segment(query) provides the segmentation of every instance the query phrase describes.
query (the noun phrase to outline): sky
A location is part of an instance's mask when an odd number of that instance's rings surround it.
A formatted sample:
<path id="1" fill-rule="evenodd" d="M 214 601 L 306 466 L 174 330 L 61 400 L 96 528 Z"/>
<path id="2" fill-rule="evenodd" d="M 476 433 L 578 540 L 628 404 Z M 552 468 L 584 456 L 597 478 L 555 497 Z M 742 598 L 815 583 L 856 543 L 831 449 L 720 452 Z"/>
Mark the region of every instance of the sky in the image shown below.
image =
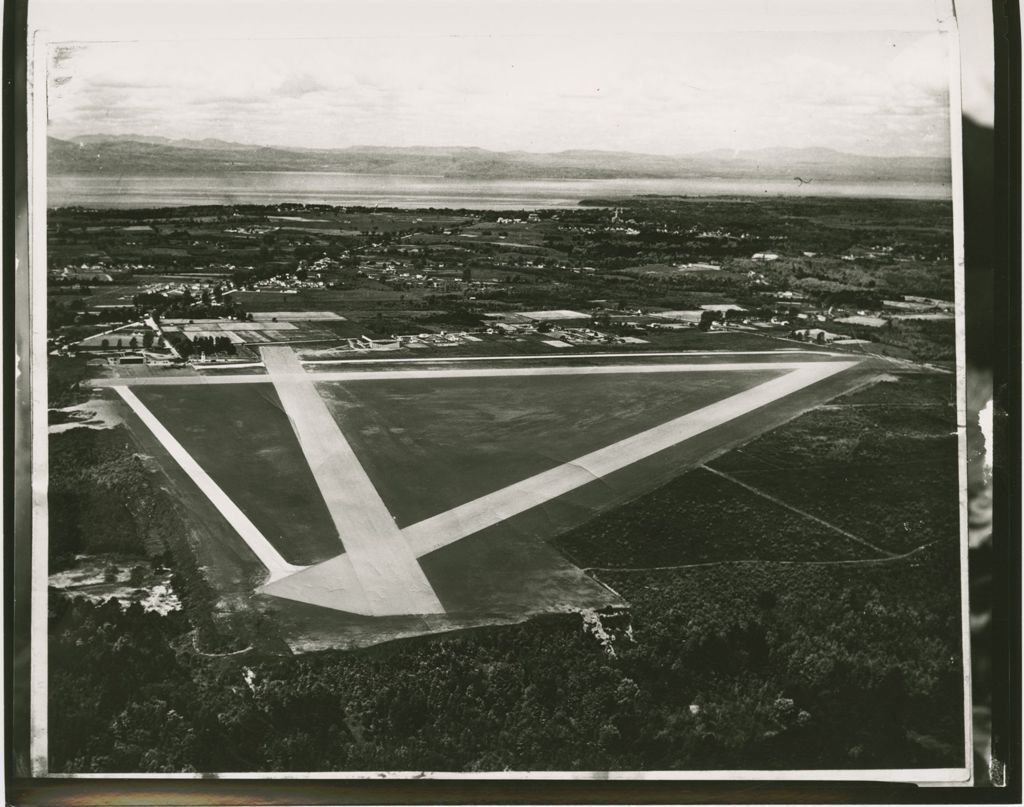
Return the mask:
<path id="1" fill-rule="evenodd" d="M 949 156 L 948 69 L 945 37 L 935 32 L 866 30 L 837 32 L 774 30 L 703 31 L 628 29 L 617 32 L 606 26 L 519 26 L 506 35 L 499 24 L 460 35 L 445 35 L 438 24 L 432 30 L 389 35 L 375 31 L 316 39 L 259 38 L 50 44 L 47 105 L 49 135 L 69 139 L 85 134 L 137 134 L 297 147 L 396 146 L 475 146 L 488 149 L 554 152 L 569 149 L 602 149 L 658 154 L 685 154 L 717 149 L 743 150 L 774 147 L 825 147 L 853 153 L 892 156 Z"/>

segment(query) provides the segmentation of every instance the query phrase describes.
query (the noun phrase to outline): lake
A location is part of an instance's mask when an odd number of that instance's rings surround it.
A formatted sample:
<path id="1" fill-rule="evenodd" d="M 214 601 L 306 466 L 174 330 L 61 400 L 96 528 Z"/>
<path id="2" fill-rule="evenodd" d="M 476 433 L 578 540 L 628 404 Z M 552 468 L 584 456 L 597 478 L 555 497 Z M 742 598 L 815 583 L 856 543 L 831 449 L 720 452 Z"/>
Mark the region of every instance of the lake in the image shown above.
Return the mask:
<path id="1" fill-rule="evenodd" d="M 442 207 L 501 210 L 576 207 L 582 199 L 633 196 L 643 194 L 700 196 L 792 196 L 950 199 L 951 191 L 949 184 L 900 182 L 841 182 L 817 181 L 802 185 L 793 180 L 731 179 L 707 177 L 674 179 L 490 180 L 421 176 L 374 175 L 318 172 L 244 172 L 214 176 L 127 176 L 65 175 L 48 177 L 48 207 L 75 206 L 102 208 L 126 208 L 200 205 L 301 203 L 343 206 L 354 205 L 406 208 Z"/>

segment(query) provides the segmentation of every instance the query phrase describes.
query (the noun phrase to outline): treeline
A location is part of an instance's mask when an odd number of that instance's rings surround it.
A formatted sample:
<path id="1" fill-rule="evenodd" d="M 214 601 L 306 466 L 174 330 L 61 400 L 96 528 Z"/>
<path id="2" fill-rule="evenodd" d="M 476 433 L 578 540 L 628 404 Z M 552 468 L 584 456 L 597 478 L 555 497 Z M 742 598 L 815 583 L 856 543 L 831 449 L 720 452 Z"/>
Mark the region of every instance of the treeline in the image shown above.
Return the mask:
<path id="1" fill-rule="evenodd" d="M 49 436 L 48 540 L 50 572 L 74 567 L 76 556 L 110 554 L 149 558 L 153 565 L 174 569 L 172 584 L 181 597 L 196 634 L 198 646 L 208 650 L 238 649 L 238 638 L 222 633 L 213 622 L 216 599 L 197 564 L 188 542 L 189 528 L 181 512 L 132 443 L 124 427 L 108 429 L 77 428 Z"/>
<path id="2" fill-rule="evenodd" d="M 226 336 L 196 336 L 190 339 L 181 340 L 177 345 L 179 352 L 186 357 L 191 355 L 202 354 L 208 355 L 219 354 L 234 355 L 236 351 L 235 344 Z"/>
<path id="3" fill-rule="evenodd" d="M 73 564 L 75 555 L 103 553 L 156 554 L 166 549 L 165 539 L 173 514 L 165 501 L 151 495 L 148 471 L 142 458 L 134 452 L 127 433 L 123 426 L 111 429 L 79 428 L 49 435 L 49 480 L 48 499 L 50 559 L 51 569 L 65 568 Z"/>

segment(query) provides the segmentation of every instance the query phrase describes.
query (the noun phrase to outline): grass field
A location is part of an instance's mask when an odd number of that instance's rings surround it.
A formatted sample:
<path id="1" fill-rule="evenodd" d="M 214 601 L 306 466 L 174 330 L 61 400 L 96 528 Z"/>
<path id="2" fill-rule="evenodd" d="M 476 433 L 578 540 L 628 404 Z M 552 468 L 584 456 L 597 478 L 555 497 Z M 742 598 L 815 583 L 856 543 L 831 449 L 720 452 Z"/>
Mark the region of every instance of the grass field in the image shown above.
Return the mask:
<path id="1" fill-rule="evenodd" d="M 136 388 L 140 398 L 288 561 L 297 564 L 310 564 L 338 555 L 342 548 L 321 496 L 286 416 L 270 383 L 264 384 Z"/>
<path id="2" fill-rule="evenodd" d="M 370 476 L 401 526 L 406 526 L 553 467 L 628 436 L 741 391 L 778 375 L 769 368 L 762 372 L 584 376 L 450 379 L 320 384 L 320 388 Z"/>

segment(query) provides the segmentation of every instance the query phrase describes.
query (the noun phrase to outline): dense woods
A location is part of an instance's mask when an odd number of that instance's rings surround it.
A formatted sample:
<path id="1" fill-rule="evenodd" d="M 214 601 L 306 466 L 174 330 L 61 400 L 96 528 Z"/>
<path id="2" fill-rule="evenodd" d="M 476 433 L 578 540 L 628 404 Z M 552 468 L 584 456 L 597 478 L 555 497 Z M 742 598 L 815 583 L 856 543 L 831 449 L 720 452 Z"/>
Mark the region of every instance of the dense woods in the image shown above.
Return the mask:
<path id="1" fill-rule="evenodd" d="M 357 652 L 326 652 L 297 657 L 200 657 L 190 645 L 187 623 L 177 613 L 167 617 L 53 598 L 51 729 L 54 770 L 354 770 L 399 769 L 463 770 L 950 766 L 962 761 L 956 558 L 931 551 L 899 561 L 843 567 L 730 564 L 690 571 L 608 574 L 607 580 L 632 602 L 632 639 L 618 629 L 611 656 L 574 615 Z"/>
<path id="2" fill-rule="evenodd" d="M 50 485 L 48 493 L 51 570 L 60 569 L 72 563 L 76 554 L 87 553 L 160 554 L 167 549 L 165 540 L 168 536 L 181 533 L 181 521 L 167 499 L 152 489 L 146 462 L 135 450 L 125 428 L 106 429 L 79 428 L 49 436 Z"/>

